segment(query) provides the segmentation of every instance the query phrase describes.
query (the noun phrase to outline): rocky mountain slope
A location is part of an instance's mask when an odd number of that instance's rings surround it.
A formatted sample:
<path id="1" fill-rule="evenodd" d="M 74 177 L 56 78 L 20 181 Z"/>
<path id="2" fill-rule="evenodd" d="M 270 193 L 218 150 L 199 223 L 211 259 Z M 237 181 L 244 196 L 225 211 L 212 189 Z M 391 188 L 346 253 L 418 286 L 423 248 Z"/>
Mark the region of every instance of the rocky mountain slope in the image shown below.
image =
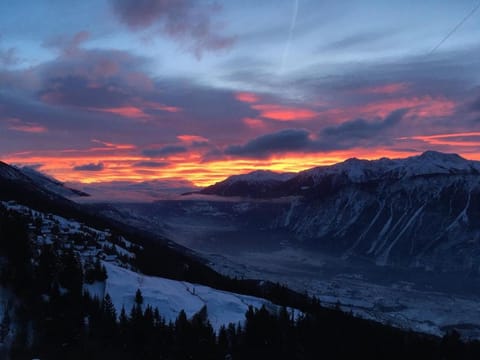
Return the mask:
<path id="1" fill-rule="evenodd" d="M 417 267 L 447 271 L 466 271 L 475 275 L 479 272 L 480 258 L 480 162 L 466 160 L 455 154 L 446 154 L 430 151 L 417 156 L 404 159 L 381 159 L 373 161 L 351 159 L 339 164 L 311 169 L 284 180 L 249 183 L 251 188 L 243 186 L 243 180 L 229 179 L 202 190 L 203 194 L 249 197 L 245 202 L 254 202 L 251 198 L 272 199 L 283 197 L 293 197 L 284 207 L 281 214 L 270 217 L 268 224 L 269 228 L 289 230 L 297 244 L 319 249 L 346 258 L 355 258 L 381 265 Z"/>

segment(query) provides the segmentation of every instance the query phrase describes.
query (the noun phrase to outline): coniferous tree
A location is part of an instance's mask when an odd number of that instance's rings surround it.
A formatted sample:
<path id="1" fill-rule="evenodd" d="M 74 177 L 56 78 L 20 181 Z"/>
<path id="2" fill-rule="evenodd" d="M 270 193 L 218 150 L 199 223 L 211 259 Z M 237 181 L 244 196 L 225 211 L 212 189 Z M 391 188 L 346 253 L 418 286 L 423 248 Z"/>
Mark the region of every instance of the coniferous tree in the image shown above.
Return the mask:
<path id="1" fill-rule="evenodd" d="M 137 289 L 135 296 L 135 300 L 134 300 L 136 305 L 141 306 L 143 303 L 143 297 L 140 289 Z"/>

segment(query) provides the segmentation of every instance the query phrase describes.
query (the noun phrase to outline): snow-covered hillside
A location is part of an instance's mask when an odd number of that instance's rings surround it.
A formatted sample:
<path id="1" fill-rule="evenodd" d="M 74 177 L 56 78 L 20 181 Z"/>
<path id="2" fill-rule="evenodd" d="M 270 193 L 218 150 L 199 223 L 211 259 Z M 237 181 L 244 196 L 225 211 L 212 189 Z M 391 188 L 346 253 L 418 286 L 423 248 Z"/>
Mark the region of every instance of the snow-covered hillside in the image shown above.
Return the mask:
<path id="1" fill-rule="evenodd" d="M 206 286 L 162 278 L 142 275 L 132 264 L 135 245 L 121 236 L 114 236 L 109 229 L 95 229 L 79 222 L 54 215 L 33 210 L 28 207 L 11 202 L 0 202 L 0 204 L 10 210 L 30 217 L 29 229 L 35 245 L 40 246 L 46 244 L 60 244 L 65 247 L 72 248 L 80 258 L 85 267 L 99 259 L 105 267 L 107 272 L 107 279 L 103 282 L 97 282 L 85 285 L 85 290 L 102 299 L 108 292 L 119 314 L 123 306 L 128 313 L 133 305 L 136 291 L 140 289 L 144 298 L 144 305 L 150 305 L 159 309 L 161 315 L 168 321 L 174 321 L 182 309 L 188 316 L 192 316 L 200 310 L 203 306 L 207 307 L 208 315 L 214 329 L 218 330 L 221 325 L 242 322 L 249 306 L 259 308 L 263 305 L 272 310 L 277 310 L 276 306 L 264 299 L 217 290 Z"/>
<path id="2" fill-rule="evenodd" d="M 149 305 L 158 308 L 160 313 L 168 321 L 174 321 L 183 308 L 189 318 L 206 306 L 209 319 L 214 329 L 218 330 L 221 326 L 231 323 L 237 324 L 243 322 L 249 306 L 259 308 L 264 305 L 273 311 L 277 310 L 276 306 L 264 299 L 227 292 L 196 284 L 157 277 L 146 276 L 111 263 L 104 262 L 108 275 L 105 285 L 97 284 L 89 286 L 90 291 L 102 297 L 107 293 L 112 297 L 113 303 L 119 314 L 122 307 L 129 310 L 134 304 L 135 293 L 138 288 L 142 293 L 144 301 L 144 306 Z"/>

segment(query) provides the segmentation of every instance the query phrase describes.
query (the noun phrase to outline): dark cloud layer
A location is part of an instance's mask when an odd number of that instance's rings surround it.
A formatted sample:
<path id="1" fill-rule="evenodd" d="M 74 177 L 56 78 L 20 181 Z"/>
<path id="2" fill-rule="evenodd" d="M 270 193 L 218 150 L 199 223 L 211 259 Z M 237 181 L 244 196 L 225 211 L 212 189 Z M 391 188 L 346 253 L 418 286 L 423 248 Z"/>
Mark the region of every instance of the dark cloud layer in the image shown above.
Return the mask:
<path id="1" fill-rule="evenodd" d="M 130 29 L 136 30 L 160 26 L 162 33 L 176 40 L 187 44 L 187 47 L 194 52 L 199 59 L 204 51 L 213 51 L 228 48 L 233 44 L 234 38 L 229 36 L 224 35 L 224 31 L 221 26 L 212 22 L 212 15 L 219 10 L 219 6 L 193 0 L 112 0 L 111 2 L 115 13 L 123 23 L 125 23 Z"/>
<path id="2" fill-rule="evenodd" d="M 117 86 L 110 85 L 106 82 L 93 87 L 86 77 L 66 75 L 68 76 L 47 79 L 42 90 L 39 94 L 43 101 L 51 104 L 90 108 L 105 108 L 121 106 L 128 104 L 129 97 L 124 88 Z"/>
<path id="3" fill-rule="evenodd" d="M 344 122 L 339 125 L 325 128 L 321 133 L 322 137 L 330 139 L 334 142 L 341 141 L 341 142 L 346 141 L 352 142 L 361 139 L 367 139 L 374 138 L 385 131 L 400 123 L 402 119 L 408 111 L 408 109 L 400 109 L 393 112 L 383 119 L 371 122 L 361 119 L 357 119 Z"/>
<path id="4" fill-rule="evenodd" d="M 305 129 L 287 129 L 272 133 L 260 136 L 249 141 L 242 145 L 233 145 L 226 148 L 225 155 L 255 158 L 264 158 L 275 154 L 279 154 L 289 152 L 306 152 L 330 151 L 354 148 L 360 146 L 367 148 L 386 144 L 392 142 L 392 136 L 387 136 L 389 131 L 399 125 L 404 117 L 408 113 L 408 109 L 399 109 L 386 116 L 384 119 L 369 121 L 362 119 L 357 119 L 345 122 L 338 125 L 325 128 L 316 135 Z"/>
<path id="5" fill-rule="evenodd" d="M 132 166 L 137 167 L 144 168 L 142 167 L 151 168 L 159 168 L 166 167 L 170 165 L 170 163 L 166 162 L 145 161 L 144 161 L 140 161 L 142 162 L 137 162 L 132 165 Z"/>
<path id="6" fill-rule="evenodd" d="M 480 112 L 480 96 L 478 99 L 474 100 L 470 107 L 470 109 L 476 112 Z"/>
<path id="7" fill-rule="evenodd" d="M 103 163 L 96 163 L 98 164 L 92 163 L 88 163 L 90 164 L 87 164 L 76 166 L 72 169 L 75 171 L 92 171 L 90 172 L 102 171 L 105 167 Z"/>
<path id="8" fill-rule="evenodd" d="M 276 132 L 258 137 L 242 145 L 233 145 L 226 148 L 225 153 L 228 155 L 254 157 L 265 157 L 277 153 L 306 150 L 311 142 L 309 139 L 309 132 L 304 129 L 286 129 Z"/>
<path id="9" fill-rule="evenodd" d="M 152 157 L 168 157 L 168 156 L 182 153 L 186 153 L 188 151 L 187 147 L 178 145 L 170 145 L 157 149 L 147 149 L 142 152 L 145 156 Z"/>

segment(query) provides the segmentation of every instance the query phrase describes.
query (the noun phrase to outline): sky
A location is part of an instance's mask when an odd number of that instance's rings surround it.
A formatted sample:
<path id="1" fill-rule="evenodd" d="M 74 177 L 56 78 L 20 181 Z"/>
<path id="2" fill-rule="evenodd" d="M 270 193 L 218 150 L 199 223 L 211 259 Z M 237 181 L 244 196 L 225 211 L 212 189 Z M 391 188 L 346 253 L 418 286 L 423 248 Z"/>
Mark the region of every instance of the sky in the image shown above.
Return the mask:
<path id="1" fill-rule="evenodd" d="M 0 4 L 0 161 L 32 167 L 64 181 L 89 183 L 118 181 L 131 182 L 162 180 L 204 187 L 232 175 L 259 169 L 278 171 L 298 171 L 355 157 L 368 159 L 411 156 L 429 150 L 458 153 L 467 158 L 480 160 L 480 5 L 478 0 L 343 0 L 245 0 L 241 1 L 175 0 L 87 0 L 74 2 L 59 0 L 2 0 Z"/>

